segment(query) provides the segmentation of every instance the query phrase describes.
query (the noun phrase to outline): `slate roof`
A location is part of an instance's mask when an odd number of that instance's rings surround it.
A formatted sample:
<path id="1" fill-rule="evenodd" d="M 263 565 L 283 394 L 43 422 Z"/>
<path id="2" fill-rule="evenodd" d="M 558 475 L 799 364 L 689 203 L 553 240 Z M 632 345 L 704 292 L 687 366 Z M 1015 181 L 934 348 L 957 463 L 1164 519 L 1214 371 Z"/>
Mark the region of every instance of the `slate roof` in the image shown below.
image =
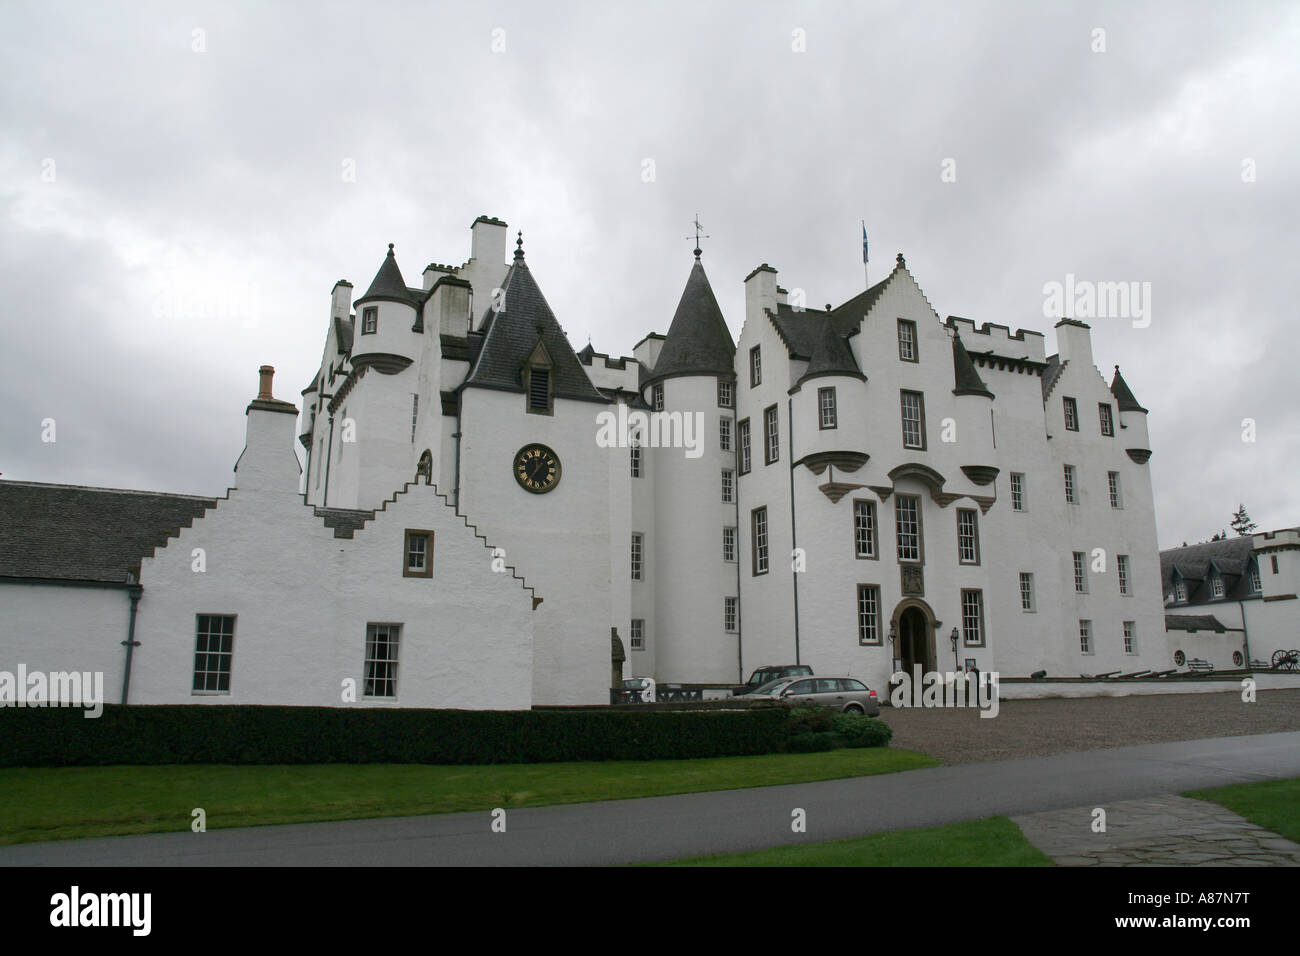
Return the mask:
<path id="1" fill-rule="evenodd" d="M 734 376 L 735 345 L 698 256 L 692 268 L 656 363 L 647 380 L 653 381 L 675 375 L 712 374 Z"/>
<path id="2" fill-rule="evenodd" d="M 350 352 L 353 345 L 354 317 L 346 317 L 335 315 L 334 320 L 338 354 L 344 354 Z"/>
<path id="3" fill-rule="evenodd" d="M 1112 394 L 1116 399 L 1120 412 L 1129 411 L 1145 412 L 1149 411 L 1140 405 L 1120 373 L 1119 366 L 1116 365 L 1113 379 L 1110 388 Z"/>
<path id="4" fill-rule="evenodd" d="M 412 305 L 417 304 L 406 284 L 395 259 L 393 244 L 390 243 L 387 255 L 366 292 L 355 304 L 359 304 L 374 299 L 390 300 Z"/>
<path id="5" fill-rule="evenodd" d="M 865 379 L 854 358 L 844 333 L 835 324 L 829 313 L 819 310 L 797 311 L 787 305 L 779 305 L 777 313 L 768 314 L 786 346 L 791 358 L 807 360 L 808 365 L 799 382 L 815 377 L 827 375 L 848 375 Z"/>
<path id="6" fill-rule="evenodd" d="M 1186 631 L 1199 630 L 1210 630 L 1220 633 L 1226 632 L 1226 628 L 1214 615 L 1176 615 L 1166 614 L 1165 619 L 1166 630 L 1182 630 Z"/>
<path id="7" fill-rule="evenodd" d="M 978 394 L 993 398 L 993 394 L 987 387 L 979 375 L 973 363 L 958 334 L 953 334 L 953 351 L 955 384 L 954 393 L 959 395 L 964 394 Z"/>
<path id="8" fill-rule="evenodd" d="M 535 348 L 540 337 L 553 363 L 552 375 L 554 397 L 609 403 L 607 399 L 592 384 L 553 313 L 532 276 L 519 248 L 502 284 L 505 309 L 500 312 L 490 306 L 481 325 L 482 345 L 461 388 L 480 387 L 523 393 L 522 367 Z M 472 334 L 469 338 L 471 349 L 476 345 Z"/>
<path id="9" fill-rule="evenodd" d="M 1068 361 L 1062 363 L 1057 353 L 1047 357 L 1046 364 L 1042 374 L 1041 383 L 1042 400 L 1046 400 Z"/>
<path id="10" fill-rule="evenodd" d="M 1160 555 L 1163 593 L 1168 594 L 1174 591 L 1174 569 L 1187 586 L 1187 605 L 1239 600 L 1257 594 L 1251 589 L 1249 572 L 1253 550 L 1253 539 L 1249 536 L 1232 536 L 1221 540 L 1162 551 Z M 1210 577 L 1211 563 L 1219 571 L 1224 583 L 1223 598 L 1214 598 Z M 1177 606 L 1186 606 L 1181 601 Z"/>
<path id="11" fill-rule="evenodd" d="M 0 577 L 112 583 L 123 584 L 129 571 L 138 577 L 140 561 L 217 503 L 215 499 L 162 493 L 0 480 Z"/>
<path id="12" fill-rule="evenodd" d="M 862 320 L 882 294 L 885 288 L 898 271 L 894 270 L 884 279 L 829 312 L 832 320 L 841 334 L 846 336 L 858 330 Z"/>

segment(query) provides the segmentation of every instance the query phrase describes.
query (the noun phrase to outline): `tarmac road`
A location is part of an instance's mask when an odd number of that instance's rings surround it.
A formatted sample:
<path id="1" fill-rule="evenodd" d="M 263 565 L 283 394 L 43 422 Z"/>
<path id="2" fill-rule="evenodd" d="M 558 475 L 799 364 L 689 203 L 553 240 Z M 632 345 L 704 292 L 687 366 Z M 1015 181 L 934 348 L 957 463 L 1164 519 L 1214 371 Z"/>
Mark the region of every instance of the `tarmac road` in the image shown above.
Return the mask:
<path id="1" fill-rule="evenodd" d="M 1107 803 L 1200 787 L 1300 776 L 1300 731 L 1187 741 L 960 765 L 824 782 L 507 811 L 505 833 L 492 832 L 492 815 L 486 811 L 424 816 L 72 840 L 0 847 L 0 866 L 100 866 L 611 865 L 817 842 L 877 832 Z M 806 812 L 806 833 L 792 833 L 792 812 L 798 807 Z"/>

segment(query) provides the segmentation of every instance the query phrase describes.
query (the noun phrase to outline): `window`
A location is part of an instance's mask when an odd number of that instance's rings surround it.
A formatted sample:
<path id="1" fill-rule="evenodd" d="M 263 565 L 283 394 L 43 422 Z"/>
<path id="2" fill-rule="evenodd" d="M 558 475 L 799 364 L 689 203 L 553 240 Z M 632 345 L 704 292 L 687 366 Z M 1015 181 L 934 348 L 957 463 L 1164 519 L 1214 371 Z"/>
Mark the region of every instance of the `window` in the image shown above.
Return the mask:
<path id="1" fill-rule="evenodd" d="M 632 533 L 631 538 L 631 580 L 642 580 L 643 537 L 642 533 Z"/>
<path id="2" fill-rule="evenodd" d="M 1063 408 L 1064 412 L 1065 428 L 1071 431 L 1078 431 L 1079 429 L 1076 400 L 1071 397 L 1063 397 Z"/>
<path id="3" fill-rule="evenodd" d="M 642 456 L 640 444 L 640 435 L 639 430 L 634 430 L 629 437 L 630 473 L 631 478 L 642 478 Z"/>
<path id="4" fill-rule="evenodd" d="M 916 322 L 898 319 L 898 328 L 899 356 L 902 361 L 918 362 L 916 343 Z"/>
<path id="5" fill-rule="evenodd" d="M 539 366 L 529 366 L 528 371 L 528 411 L 536 413 L 551 413 L 551 369 Z"/>
<path id="6" fill-rule="evenodd" d="M 1130 589 L 1130 563 L 1128 555 L 1116 555 L 1116 562 L 1119 590 L 1122 595 L 1129 595 L 1132 593 Z"/>
<path id="7" fill-rule="evenodd" d="M 723 527 L 723 557 L 725 562 L 736 562 L 736 533 L 737 529 L 734 527 Z"/>
<path id="8" fill-rule="evenodd" d="M 1067 503 L 1077 503 L 1076 498 L 1076 470 L 1074 465 L 1064 465 L 1064 476 L 1065 496 Z"/>
<path id="9" fill-rule="evenodd" d="M 967 646 L 984 646 L 984 629 L 982 591 L 977 589 L 962 589 L 961 594 L 963 643 Z"/>
<path id="10" fill-rule="evenodd" d="M 896 509 L 897 552 L 899 561 L 921 561 L 920 500 L 917 496 L 907 495 L 895 495 Z"/>
<path id="11" fill-rule="evenodd" d="M 653 411 L 664 411 L 664 390 L 663 383 L 655 383 L 651 389 L 651 403 Z"/>
<path id="12" fill-rule="evenodd" d="M 1119 472 L 1112 471 L 1108 473 L 1108 483 L 1110 506 L 1114 509 L 1118 509 L 1122 507 L 1120 488 L 1120 476 Z"/>
<path id="13" fill-rule="evenodd" d="M 958 544 L 959 563 L 966 564 L 979 564 L 979 550 L 976 511 L 972 509 L 957 509 Z"/>
<path id="14" fill-rule="evenodd" d="M 1276 555 L 1270 555 L 1271 565 L 1271 574 L 1278 574 L 1279 572 L 1278 559 Z"/>
<path id="15" fill-rule="evenodd" d="M 1113 414 L 1111 405 L 1107 403 L 1099 403 L 1099 408 L 1100 428 L 1102 436 L 1110 437 L 1114 436 Z"/>
<path id="16" fill-rule="evenodd" d="M 1019 576 L 1020 598 L 1023 611 L 1032 612 L 1035 610 L 1034 603 L 1033 574 L 1029 572 L 1020 572 Z"/>
<path id="17" fill-rule="evenodd" d="M 836 389 L 832 387 L 818 389 L 819 409 L 819 429 L 824 430 L 837 428 L 837 416 Z"/>
<path id="18" fill-rule="evenodd" d="M 763 507 L 754 510 L 751 515 L 751 530 L 753 575 L 768 573 L 768 536 L 767 509 Z"/>
<path id="19" fill-rule="evenodd" d="M 859 584 L 857 588 L 857 599 L 859 638 L 859 643 L 863 645 L 877 645 L 881 644 L 880 591 L 879 585 Z"/>
<path id="20" fill-rule="evenodd" d="M 197 637 L 192 692 L 197 693 L 229 693 L 235 616 L 199 614 L 197 618 Z"/>
<path id="21" fill-rule="evenodd" d="M 1185 583 L 1183 580 L 1179 579 L 1175 581 L 1175 601 L 1180 603 L 1187 601 L 1187 595 Z"/>
<path id="22" fill-rule="evenodd" d="M 372 698 L 395 698 L 397 677 L 400 624 L 380 624 L 372 623 L 367 625 L 365 660 L 364 697 Z"/>
<path id="23" fill-rule="evenodd" d="M 1010 476 L 1012 506 L 1014 511 L 1025 512 L 1024 473 L 1013 473 Z"/>
<path id="24" fill-rule="evenodd" d="M 1092 653 L 1091 637 L 1091 620 L 1079 620 L 1079 627 L 1080 649 L 1082 654 L 1089 655 Z"/>
<path id="25" fill-rule="evenodd" d="M 631 650 L 636 651 L 645 651 L 644 626 L 644 619 L 632 619 L 630 623 L 630 642 Z"/>
<path id="26" fill-rule="evenodd" d="M 921 393 L 909 391 L 901 391 L 901 400 L 903 442 L 905 448 L 925 449 L 923 397 Z"/>
<path id="27" fill-rule="evenodd" d="M 1253 592 L 1257 592 L 1262 591 L 1262 582 L 1259 569 L 1257 563 L 1252 560 L 1250 567 L 1250 587 Z"/>
<path id="28" fill-rule="evenodd" d="M 406 529 L 405 534 L 403 576 L 428 578 L 432 576 L 432 564 L 434 532 L 429 530 Z"/>
<path id="29" fill-rule="evenodd" d="M 874 502 L 859 500 L 854 500 L 854 529 L 855 555 L 859 558 L 878 558 L 876 518 L 876 507 Z"/>
<path id="30" fill-rule="evenodd" d="M 734 408 L 734 384 L 731 380 L 718 380 L 718 406 L 724 408 Z"/>
<path id="31" fill-rule="evenodd" d="M 767 408 L 764 413 L 765 463 L 770 464 L 779 460 L 779 438 L 778 413 L 777 406 L 773 405 Z"/>
<path id="32" fill-rule="evenodd" d="M 1124 653 L 1127 655 L 1135 655 L 1137 652 L 1136 645 L 1135 622 L 1131 621 L 1123 621 L 1123 637 Z"/>
<path id="33" fill-rule="evenodd" d="M 732 451 L 732 419 L 724 417 L 720 419 L 719 428 L 720 450 L 724 452 L 728 452 Z"/>
<path id="34" fill-rule="evenodd" d="M 377 330 L 377 307 L 368 307 L 363 309 L 362 334 L 374 334 Z"/>
<path id="35" fill-rule="evenodd" d="M 1086 554 L 1083 552 L 1073 552 L 1073 570 L 1075 590 L 1078 593 L 1087 593 L 1086 561 Z"/>
<path id="36" fill-rule="evenodd" d="M 1222 598 L 1224 595 L 1224 586 L 1222 576 L 1216 571 L 1211 571 L 1211 578 L 1212 593 L 1214 598 Z"/>
<path id="37" fill-rule="evenodd" d="M 750 377 L 751 387 L 755 387 L 761 384 L 761 361 L 760 346 L 755 346 L 750 351 Z"/>
<path id="38" fill-rule="evenodd" d="M 415 443 L 416 432 L 416 428 L 418 417 L 418 394 L 413 394 L 412 416 L 411 425 L 411 443 Z"/>
<path id="39" fill-rule="evenodd" d="M 736 633 L 738 629 L 738 599 L 735 597 L 724 597 L 724 631 L 728 633 Z"/>
<path id="40" fill-rule="evenodd" d="M 724 468 L 721 472 L 721 488 L 722 496 L 721 500 L 725 503 L 734 503 L 734 471 Z"/>
<path id="41" fill-rule="evenodd" d="M 751 467 L 751 450 L 750 421 L 746 419 L 739 422 L 737 427 L 739 451 L 739 474 L 747 474 Z"/>

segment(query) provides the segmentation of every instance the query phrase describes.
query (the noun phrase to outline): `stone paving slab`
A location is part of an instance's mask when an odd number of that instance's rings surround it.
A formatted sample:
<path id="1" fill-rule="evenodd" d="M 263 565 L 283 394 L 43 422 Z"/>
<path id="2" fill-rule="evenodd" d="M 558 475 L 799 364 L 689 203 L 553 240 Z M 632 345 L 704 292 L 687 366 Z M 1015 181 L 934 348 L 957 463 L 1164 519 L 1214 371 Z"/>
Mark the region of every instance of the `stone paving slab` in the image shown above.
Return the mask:
<path id="1" fill-rule="evenodd" d="M 1106 811 L 1106 832 L 1093 832 L 1094 807 L 1081 807 L 1012 817 L 1030 842 L 1063 866 L 1300 866 L 1300 845 L 1256 824 L 1217 804 L 1173 795 L 1122 801 L 1100 806 Z"/>

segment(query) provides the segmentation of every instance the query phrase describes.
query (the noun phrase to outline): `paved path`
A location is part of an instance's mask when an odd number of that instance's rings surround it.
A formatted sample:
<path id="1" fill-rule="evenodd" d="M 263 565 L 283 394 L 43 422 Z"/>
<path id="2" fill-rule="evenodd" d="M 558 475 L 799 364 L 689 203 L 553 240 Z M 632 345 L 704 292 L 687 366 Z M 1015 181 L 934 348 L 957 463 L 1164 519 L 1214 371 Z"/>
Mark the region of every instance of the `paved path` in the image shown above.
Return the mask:
<path id="1" fill-rule="evenodd" d="M 1215 803 L 1166 794 L 1148 799 L 1123 801 L 1100 807 L 1105 810 L 1105 832 L 1093 832 L 1094 807 L 1080 807 L 1012 817 L 1028 839 L 1062 866 L 1300 866 L 1300 845 L 1253 823 Z"/>
<path id="2" fill-rule="evenodd" d="M 1082 805 L 1095 806 L 1199 787 L 1300 776 L 1300 732 L 1180 742 L 946 767 L 814 783 L 508 811 L 506 833 L 493 833 L 488 812 L 189 832 L 78 840 L 0 847 L 0 865 L 240 865 L 345 866 L 374 865 L 589 865 L 661 860 L 845 838 L 873 832 L 931 826 L 998 815 L 1021 815 Z M 791 831 L 792 810 L 806 811 L 806 833 Z"/>

